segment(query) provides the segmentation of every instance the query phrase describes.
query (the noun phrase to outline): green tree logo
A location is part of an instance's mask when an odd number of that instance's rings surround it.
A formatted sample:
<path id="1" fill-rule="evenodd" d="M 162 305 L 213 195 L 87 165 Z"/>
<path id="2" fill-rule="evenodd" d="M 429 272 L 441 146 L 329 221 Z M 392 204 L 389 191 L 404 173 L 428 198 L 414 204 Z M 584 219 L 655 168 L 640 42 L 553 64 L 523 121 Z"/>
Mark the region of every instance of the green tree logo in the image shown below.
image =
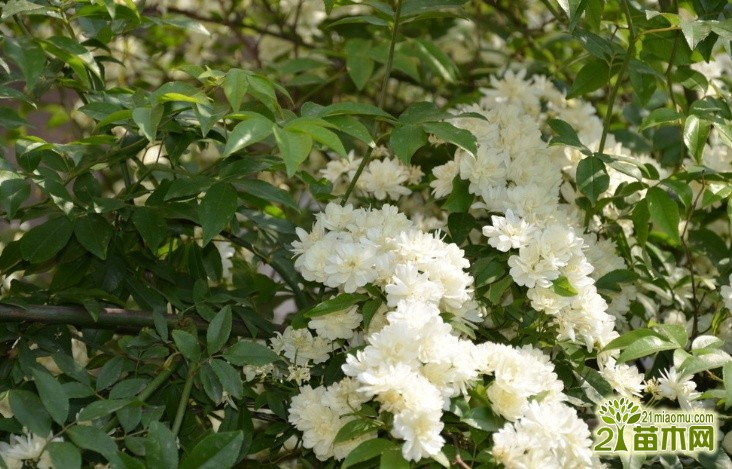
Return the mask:
<path id="1" fill-rule="evenodd" d="M 599 409 L 598 414 L 604 422 L 610 425 L 614 425 L 618 431 L 618 435 L 615 447 L 613 451 L 627 451 L 627 447 L 624 441 L 624 429 L 626 425 L 638 422 L 641 416 L 639 405 L 627 398 L 623 397 L 619 399 L 615 399 L 605 402 Z"/>

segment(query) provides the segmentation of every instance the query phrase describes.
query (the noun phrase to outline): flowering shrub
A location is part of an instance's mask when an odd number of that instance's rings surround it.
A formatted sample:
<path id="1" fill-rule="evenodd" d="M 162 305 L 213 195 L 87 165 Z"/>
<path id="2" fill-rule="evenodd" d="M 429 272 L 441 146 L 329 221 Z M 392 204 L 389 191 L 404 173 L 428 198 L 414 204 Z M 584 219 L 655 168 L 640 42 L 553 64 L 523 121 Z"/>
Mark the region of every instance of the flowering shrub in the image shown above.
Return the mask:
<path id="1" fill-rule="evenodd" d="M 729 262 L 732 179 L 731 43 L 732 11 L 724 0 L 640 1 L 292 0 L 154 1 L 8 0 L 0 15 L 0 137 L 4 147 L 0 170 L 0 272 L 0 467 L 451 467 L 726 467 L 732 463 L 732 267 Z M 608 396 L 622 396 L 623 406 L 715 410 L 720 417 L 714 452 L 668 455 L 595 454 L 593 432 Z"/>

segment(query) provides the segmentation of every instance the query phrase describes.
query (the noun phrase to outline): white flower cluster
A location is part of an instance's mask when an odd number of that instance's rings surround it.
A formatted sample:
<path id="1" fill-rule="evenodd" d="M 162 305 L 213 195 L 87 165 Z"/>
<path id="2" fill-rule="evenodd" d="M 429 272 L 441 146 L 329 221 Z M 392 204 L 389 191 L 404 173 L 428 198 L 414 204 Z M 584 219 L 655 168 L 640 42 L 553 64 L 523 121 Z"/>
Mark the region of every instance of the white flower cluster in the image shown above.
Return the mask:
<path id="1" fill-rule="evenodd" d="M 283 355 L 293 364 L 299 366 L 307 366 L 311 362 L 315 364 L 322 363 L 327 360 L 332 349 L 331 341 L 323 337 L 313 336 L 311 332 L 307 329 L 298 329 L 288 326 L 283 333 L 277 332 L 275 336 L 270 340 L 272 350 L 277 353 Z"/>
<path id="2" fill-rule="evenodd" d="M 487 396 L 491 403 L 491 407 L 494 411 L 510 421 L 515 421 L 525 415 L 529 407 L 530 401 L 537 400 L 543 403 L 564 401 L 563 385 L 554 371 L 554 366 L 547 355 L 539 350 L 529 346 L 517 349 L 506 345 L 486 343 L 481 345 L 481 353 L 485 360 L 484 366 L 481 371 L 486 374 L 492 373 L 494 377 L 493 383 L 488 387 Z"/>
<path id="3" fill-rule="evenodd" d="M 405 459 L 416 460 L 437 454 L 443 445 L 441 417 L 451 398 L 465 392 L 467 385 L 479 375 L 481 356 L 473 343 L 460 338 L 440 315 L 441 310 L 463 320 L 480 319 L 472 295 L 473 278 L 463 270 L 470 266 L 460 249 L 420 230 L 394 207 L 387 205 L 379 209 L 356 209 L 329 204 L 317 219 L 311 232 L 297 231 L 301 241 L 292 244 L 299 256 L 295 264 L 305 278 L 351 293 L 370 283 L 383 289 L 390 310 L 381 319 L 378 315 L 372 319 L 365 348 L 348 357 L 343 369 L 348 383 L 355 383 L 356 387 L 348 386 L 355 394 L 350 397 L 359 403 L 374 400 L 379 403 L 380 409 L 393 415 L 392 435 L 405 441 L 402 451 Z M 315 416 L 309 417 L 305 409 L 321 408 L 319 419 L 329 414 L 328 408 L 339 418 L 358 409 L 333 408 L 322 395 L 331 389 L 304 387 L 294 400 L 289 420 L 302 432 L 305 447 L 312 448 L 320 459 L 344 457 L 347 452 L 338 451 L 332 440 L 345 421 L 331 422 L 330 433 L 322 429 Z M 309 326 L 330 339 L 346 339 L 360 323 L 361 316 L 353 309 L 335 313 L 337 321 L 331 322 L 331 315 L 311 320 Z"/>
<path id="4" fill-rule="evenodd" d="M 475 321 L 479 319 L 476 305 L 472 300 L 472 277 L 463 270 L 470 267 L 461 250 L 454 245 L 445 243 L 436 235 L 422 232 L 393 206 L 385 205 L 380 209 L 355 209 L 349 205 L 344 207 L 331 203 L 318 216 L 310 233 L 298 228 L 299 241 L 293 242 L 293 249 L 299 256 L 294 264 L 306 280 L 315 281 L 351 294 L 367 284 L 374 284 L 384 289 L 389 306 L 396 306 L 401 300 L 418 299 L 435 305 L 460 319 Z"/>
<path id="5" fill-rule="evenodd" d="M 21 435 L 10 435 L 9 442 L 0 442 L 0 458 L 4 462 L 8 469 L 21 469 L 24 465 L 24 461 L 33 461 L 38 469 L 50 469 L 54 467 L 49 454 L 46 450 L 49 442 L 60 442 L 64 439 L 59 437 L 55 438 L 51 434 L 46 438 L 29 433 L 25 433 Z"/>
<path id="6" fill-rule="evenodd" d="M 596 467 L 603 467 L 598 458 L 592 456 L 590 432 L 586 424 L 578 418 L 575 411 L 560 402 L 539 402 L 533 401 L 528 404 L 526 412 L 518 421 L 506 425 L 493 435 L 494 445 L 492 452 L 499 462 L 509 469 L 532 468 L 582 469 Z"/>
<path id="7" fill-rule="evenodd" d="M 304 386 L 300 388 L 300 393 L 293 397 L 289 411 L 289 422 L 303 433 L 303 446 L 312 449 L 319 460 L 326 460 L 333 457 L 341 460 L 354 448 L 363 441 L 376 437 L 376 432 L 368 433 L 354 439 L 337 443 L 333 442 L 339 430 L 347 423 L 355 419 L 351 414 L 358 411 L 366 400 L 356 391 L 357 383 L 349 379 L 345 379 L 328 387 L 320 386 L 314 389 L 310 386 Z"/>
<path id="8" fill-rule="evenodd" d="M 367 337 L 367 346 L 353 355 L 349 355 L 343 369 L 346 375 L 352 377 L 360 384 L 358 391 L 363 395 L 378 402 L 382 411 L 387 411 L 394 415 L 392 435 L 405 441 L 402 451 L 404 457 L 410 461 L 437 455 L 445 441 L 440 434 L 444 425 L 441 420 L 443 409 L 449 408 L 449 398 L 465 393 L 467 385 L 477 377 L 482 365 L 482 355 L 473 343 L 453 335 L 452 327 L 443 321 L 436 305 L 418 300 L 401 300 L 395 309 L 386 315 L 389 324 Z"/>
<path id="9" fill-rule="evenodd" d="M 435 180 L 430 183 L 436 197 L 443 197 L 452 191 L 452 180 L 457 176 L 469 182 L 469 192 L 483 198 L 480 206 L 491 212 L 505 212 L 510 209 L 517 215 L 530 221 L 544 221 L 557 215 L 561 175 L 549 157 L 550 153 L 547 144 L 541 140 L 541 133 L 536 121 L 514 104 L 487 111 L 476 104 L 459 110 L 481 115 L 483 119 L 476 117 L 461 117 L 450 120 L 453 124 L 474 134 L 478 144 L 476 156 L 461 149 L 456 152 L 454 160 L 434 169 Z"/>
<path id="10" fill-rule="evenodd" d="M 401 197 L 412 193 L 408 186 L 416 184 L 421 181 L 423 174 L 420 168 L 416 166 L 407 166 L 403 164 L 396 158 L 386 156 L 387 149 L 380 147 L 374 150 L 374 156 L 385 156 L 381 159 L 374 158 L 365 167 L 357 182 L 356 187 L 358 194 L 380 200 L 396 200 Z M 351 151 L 346 158 L 339 158 L 329 161 L 319 173 L 334 185 L 333 194 L 343 194 L 349 182 L 350 183 L 363 159 L 355 157 L 355 153 Z"/>
<path id="11" fill-rule="evenodd" d="M 654 400 L 664 398 L 678 402 L 682 409 L 687 410 L 692 410 L 696 404 L 698 408 L 698 404 L 693 402 L 701 397 L 701 393 L 695 390 L 697 386 L 693 379 L 693 375 L 680 375 L 677 371 L 675 365 L 662 371 L 660 377 L 651 379 L 647 383 L 647 388 L 653 396 Z"/>
<path id="12" fill-rule="evenodd" d="M 460 249 L 418 229 L 392 206 L 377 209 L 356 209 L 329 204 L 319 216 L 311 232 L 298 231 L 300 240 L 292 245 L 299 256 L 295 264 L 304 277 L 350 293 L 370 284 L 382 288 L 389 310 L 373 316 L 365 341 L 365 347 L 348 356 L 342 368 L 348 378 L 330 387 L 303 387 L 292 403 L 289 421 L 303 432 L 303 445 L 312 448 L 319 459 L 343 458 L 356 441 L 334 443 L 334 438 L 363 403 L 373 401 L 379 404 L 379 410 L 393 415 L 390 432 L 393 437 L 403 440 L 402 453 L 406 459 L 415 461 L 437 455 L 444 444 L 442 417 L 452 398 L 466 394 L 468 388 L 482 375 L 495 376 L 485 395 L 496 412 L 514 422 L 524 418 L 532 402 L 559 403 L 565 399 L 562 382 L 558 380 L 548 356 L 533 347 L 520 349 L 489 343 L 477 345 L 459 335 L 439 314 L 444 311 L 464 320 L 478 320 L 471 289 L 472 279 L 464 270 L 469 266 Z M 338 317 L 331 323 L 330 314 L 310 321 L 309 327 L 331 340 L 346 339 L 360 323 L 360 317 L 354 308 L 335 313 Z M 541 230 L 511 214 L 494 242 L 507 249 L 522 246 Z M 572 454 L 588 453 L 588 442 L 563 436 L 562 445 L 570 447 Z M 345 397 L 340 402 L 350 402 L 349 406 L 333 404 L 330 395 L 335 389 Z M 577 420 L 574 425 L 584 425 L 568 407 L 558 403 Z M 582 239 L 578 238 L 577 245 L 581 249 Z"/>
<path id="13" fill-rule="evenodd" d="M 505 217 L 492 215 L 492 225 L 483 227 L 483 234 L 488 237 L 490 245 L 503 252 L 518 249 L 518 253 L 512 254 L 508 260 L 511 276 L 518 285 L 526 286 L 532 307 L 553 317 L 559 332 L 559 340 L 582 341 L 588 349 L 601 348 L 618 335 L 613 328 L 615 318 L 605 313 L 608 305 L 599 294 L 590 275 L 594 269 L 584 254 L 585 240 L 569 226 L 552 223 L 544 227 L 537 226 L 517 217 L 509 209 Z M 562 279 L 566 291 L 557 291 L 554 283 Z M 572 295 L 570 287 L 577 293 Z"/>
<path id="14" fill-rule="evenodd" d="M 504 215 L 492 217 L 492 224 L 484 228 L 483 233 L 492 247 L 504 252 L 519 250 L 509 257 L 510 275 L 518 285 L 527 287 L 532 307 L 551 316 L 559 332 L 559 339 L 582 343 L 590 350 L 599 350 L 617 336 L 614 316 L 608 313 L 608 305 L 596 289 L 593 263 L 589 262 L 586 253 L 592 251 L 594 260 L 602 263 L 601 272 L 608 274 L 607 265 L 615 269 L 624 267 L 623 259 L 616 255 L 611 242 L 581 234 L 582 218 L 575 205 L 560 203 L 559 192 L 566 160 L 558 162 L 555 153 L 542 138 L 540 128 L 549 116 L 544 110 L 571 120 L 572 113 L 589 118 L 581 122 L 580 133 L 599 138 L 602 128 L 592 107 L 577 101 L 568 101 L 552 84 L 542 77 L 525 78 L 525 72 L 514 73 L 508 72 L 503 79 L 492 79 L 493 90 L 482 90 L 484 97 L 478 105 L 459 108 L 460 112 L 476 113 L 484 118 L 460 116 L 452 120 L 455 125 L 471 132 L 477 139 L 477 155 L 472 155 L 463 150 L 457 151 L 454 160 L 433 170 L 435 178 L 431 185 L 436 197 L 442 197 L 451 192 L 453 179 L 457 176 L 469 182 L 469 191 L 482 199 L 472 207 Z M 642 388 L 643 375 L 625 365 L 616 365 L 611 354 L 604 354 L 600 361 L 601 371 L 620 393 L 635 394 Z M 629 306 L 629 299 L 635 298 L 635 290 L 627 290 L 618 295 L 614 313 L 620 316 Z M 600 241 L 598 253 L 593 251 Z"/>

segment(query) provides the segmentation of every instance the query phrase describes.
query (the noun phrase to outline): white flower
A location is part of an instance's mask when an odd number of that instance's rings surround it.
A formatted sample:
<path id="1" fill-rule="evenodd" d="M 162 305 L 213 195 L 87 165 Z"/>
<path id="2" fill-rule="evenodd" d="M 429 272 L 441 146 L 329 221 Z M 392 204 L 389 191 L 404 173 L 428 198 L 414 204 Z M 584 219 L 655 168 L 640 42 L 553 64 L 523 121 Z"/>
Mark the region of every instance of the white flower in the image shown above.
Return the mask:
<path id="1" fill-rule="evenodd" d="M 729 285 L 723 285 L 720 289 L 720 293 L 724 302 L 726 308 L 732 311 L 732 286 L 730 286 L 732 283 L 732 273 L 728 279 Z"/>
<path id="2" fill-rule="evenodd" d="M 493 435 L 494 446 L 491 453 L 508 469 L 519 468 L 578 468 L 601 467 L 598 460 L 592 456 L 590 432 L 586 424 L 578 418 L 575 411 L 562 403 L 554 402 L 544 403 L 532 402 L 528 404 L 526 414 L 515 423 L 509 423 Z"/>
<path id="3" fill-rule="evenodd" d="M 677 400 L 684 410 L 691 410 L 691 402 L 699 398 L 702 394 L 696 391 L 696 383 L 692 380 L 693 376 L 679 376 L 674 366 L 661 372 L 661 376 L 658 379 L 658 389 L 661 396 L 673 400 Z"/>
<path id="4" fill-rule="evenodd" d="M 457 160 L 452 160 L 443 165 L 433 168 L 433 174 L 436 178 L 429 184 L 433 189 L 434 197 L 438 199 L 445 197 L 451 193 L 453 188 L 453 181 L 459 172 L 459 164 Z"/>
<path id="5" fill-rule="evenodd" d="M 542 248 L 539 243 L 532 243 L 520 248 L 518 255 L 512 255 L 508 260 L 508 264 L 510 268 L 510 275 L 518 285 L 526 286 L 530 288 L 536 286 L 547 288 L 552 285 L 552 281 L 556 279 L 560 276 L 560 272 L 556 268 L 551 261 L 546 260 L 542 255 Z"/>
<path id="6" fill-rule="evenodd" d="M 636 367 L 625 364 L 617 364 L 611 358 L 605 366 L 601 368 L 600 373 L 608 382 L 619 395 L 630 398 L 634 396 L 641 396 L 644 388 L 644 376 L 640 373 Z"/>
<path id="7" fill-rule="evenodd" d="M 444 426 L 440 419 L 441 413 L 432 413 L 422 410 L 416 411 L 406 411 L 398 413 L 394 417 L 392 435 L 405 440 L 402 450 L 402 454 L 407 461 L 419 461 L 420 459 L 432 456 L 438 453 L 441 449 L 444 443 L 444 439 L 440 434 Z"/>
<path id="8" fill-rule="evenodd" d="M 362 316 L 358 311 L 358 306 L 353 307 L 311 319 L 308 324 L 309 328 L 316 330 L 318 335 L 330 340 L 345 339 L 349 339 L 353 337 L 355 329 L 361 324 Z"/>
<path id="9" fill-rule="evenodd" d="M 371 194 L 378 200 L 383 200 L 389 198 L 396 200 L 401 196 L 410 194 L 411 190 L 403 185 L 407 183 L 410 176 L 408 169 L 397 160 L 388 158 L 383 160 L 372 160 L 363 172 L 357 183 L 358 188 L 363 191 Z"/>
<path id="10" fill-rule="evenodd" d="M 444 292 L 442 287 L 439 283 L 431 281 L 427 275 L 419 272 L 416 266 L 410 263 L 397 265 L 391 281 L 384 289 L 387 295 L 388 306 L 395 307 L 401 300 L 419 300 L 427 303 L 438 304 L 442 297 Z"/>
<path id="11" fill-rule="evenodd" d="M 374 247 L 360 243 L 339 243 L 332 247 L 334 252 L 327 257 L 327 264 L 322 268 L 327 277 L 323 283 L 328 286 L 333 287 L 342 286 L 345 292 L 352 293 L 357 289 L 377 279 L 377 272 L 374 268 L 376 251 Z"/>
<path id="12" fill-rule="evenodd" d="M 321 386 L 314 389 L 309 386 L 305 386 L 300 389 L 300 393 L 292 398 L 288 420 L 292 424 L 299 430 L 303 432 L 303 447 L 312 448 L 317 458 L 321 460 L 325 460 L 333 456 L 333 440 L 344 423 L 337 412 L 322 404 L 326 389 Z"/>
<path id="13" fill-rule="evenodd" d="M 515 215 L 512 210 L 508 210 L 505 217 L 495 216 L 491 216 L 492 225 L 483 227 L 483 235 L 489 238 L 488 244 L 502 252 L 506 252 L 511 249 L 517 249 L 527 244 L 534 230 L 534 227 Z"/>
<path id="14" fill-rule="evenodd" d="M 29 433 L 25 433 L 22 435 L 10 435 L 9 443 L 0 442 L 0 456 L 10 468 L 19 468 L 23 466 L 22 461 L 31 460 L 36 462 L 39 469 L 49 469 L 53 467 L 51 463 L 50 456 L 47 452 L 46 449 L 49 442 L 60 442 L 64 439 L 60 437 L 53 438 L 52 434 L 45 438 Z"/>

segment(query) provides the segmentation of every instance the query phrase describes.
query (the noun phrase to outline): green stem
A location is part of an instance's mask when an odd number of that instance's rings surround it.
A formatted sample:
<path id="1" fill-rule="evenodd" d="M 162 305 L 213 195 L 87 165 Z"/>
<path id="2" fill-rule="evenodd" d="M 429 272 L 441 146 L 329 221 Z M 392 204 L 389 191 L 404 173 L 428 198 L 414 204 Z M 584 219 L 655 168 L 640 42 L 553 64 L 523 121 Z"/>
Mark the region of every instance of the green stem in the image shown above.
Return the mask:
<path id="1" fill-rule="evenodd" d="M 180 355 L 174 355 L 169 365 L 162 370 L 143 390 L 138 396 L 139 401 L 145 402 L 162 384 L 166 382 L 171 375 L 175 372 L 182 363 L 182 359 Z"/>
<path id="2" fill-rule="evenodd" d="M 349 184 L 346 191 L 343 196 L 341 202 L 341 206 L 345 205 L 349 198 L 352 192 L 355 188 L 357 182 L 366 166 L 370 160 L 372 154 L 374 150 L 375 146 L 371 146 L 364 157 L 352 179 Z"/>
<path id="3" fill-rule="evenodd" d="M 172 432 L 174 436 L 178 435 L 188 403 L 193 384 L 193 379 L 197 368 L 189 368 L 186 380 L 184 385 L 172 428 Z"/>
<path id="4" fill-rule="evenodd" d="M 385 102 L 387 93 L 388 81 L 389 81 L 393 65 L 393 61 L 400 23 L 402 0 L 397 0 L 396 10 L 395 11 L 394 24 L 386 66 L 383 82 L 379 99 L 379 107 L 383 109 Z"/>
<path id="5" fill-rule="evenodd" d="M 400 24 L 402 0 L 398 0 L 395 11 L 394 22 L 387 61 L 383 80 L 380 92 L 378 103 L 379 108 L 383 109 L 385 105 L 388 87 L 388 83 L 392 72 L 394 55 Z M 355 187 L 358 180 L 366 166 L 369 162 L 374 151 L 374 147 L 370 147 L 359 166 L 344 195 L 341 201 L 341 205 L 345 205 Z M 378 121 L 374 121 L 373 132 L 375 136 L 378 129 Z"/>
<path id="6" fill-rule="evenodd" d="M 603 130 L 597 153 L 603 153 L 611 121 L 615 102 L 621 85 L 628 68 L 631 59 L 634 55 L 635 49 L 636 34 L 635 33 L 630 10 L 627 0 L 622 1 L 627 19 L 629 31 L 629 46 L 614 85 L 610 92 L 607 110 L 603 125 Z"/>
<path id="7" fill-rule="evenodd" d="M 182 362 L 182 359 L 180 355 L 174 355 L 170 363 L 149 383 L 138 396 L 138 400 L 141 402 L 145 402 L 162 384 L 166 382 L 169 378 L 178 368 Z M 119 423 L 118 419 L 115 415 L 104 427 L 103 431 L 107 433 L 114 429 Z"/>

